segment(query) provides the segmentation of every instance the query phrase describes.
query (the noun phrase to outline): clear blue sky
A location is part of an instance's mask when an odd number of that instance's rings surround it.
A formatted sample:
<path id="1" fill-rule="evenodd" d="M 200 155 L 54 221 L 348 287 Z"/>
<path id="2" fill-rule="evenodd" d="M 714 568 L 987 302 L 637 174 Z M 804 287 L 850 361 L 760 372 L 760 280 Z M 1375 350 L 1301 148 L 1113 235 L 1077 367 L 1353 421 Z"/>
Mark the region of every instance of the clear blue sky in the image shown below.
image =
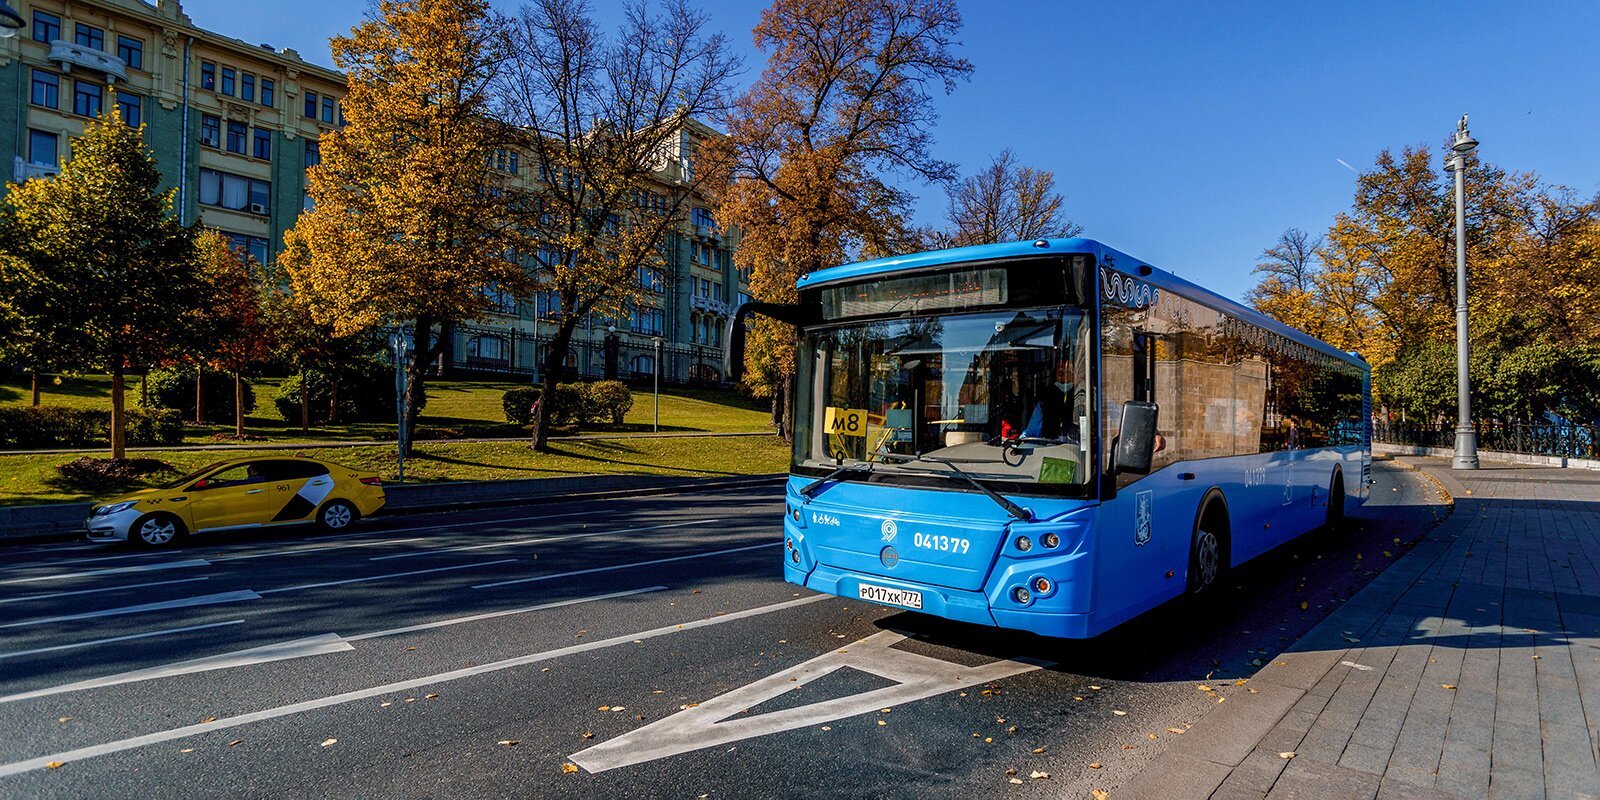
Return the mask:
<path id="1" fill-rule="evenodd" d="M 1089 235 L 1237 298 L 1249 287 L 1256 255 L 1290 225 L 1320 233 L 1351 200 L 1355 176 L 1338 159 L 1365 170 L 1382 148 L 1443 142 L 1461 113 L 1468 111 L 1483 157 L 1512 170 L 1532 171 L 1589 196 L 1600 190 L 1600 2 L 1364 2 L 1360 3 L 1000 2 L 961 2 L 965 19 L 962 52 L 976 67 L 972 81 L 938 99 L 937 154 L 971 171 L 1008 145 L 1028 164 L 1054 171 L 1071 215 Z M 184 7 L 199 25 L 253 41 L 297 48 L 309 60 L 330 63 L 325 39 L 357 22 L 367 7 L 365 0 L 275 0 L 269 3 L 187 0 Z M 747 82 L 760 70 L 748 33 L 765 3 L 757 0 L 702 0 L 713 21 L 747 57 Z M 943 197 L 933 187 L 917 186 L 921 222 L 943 218 Z M 618 2 L 594 2 L 598 17 L 615 19 Z M 516 2 L 496 0 L 497 7 L 513 12 Z"/>

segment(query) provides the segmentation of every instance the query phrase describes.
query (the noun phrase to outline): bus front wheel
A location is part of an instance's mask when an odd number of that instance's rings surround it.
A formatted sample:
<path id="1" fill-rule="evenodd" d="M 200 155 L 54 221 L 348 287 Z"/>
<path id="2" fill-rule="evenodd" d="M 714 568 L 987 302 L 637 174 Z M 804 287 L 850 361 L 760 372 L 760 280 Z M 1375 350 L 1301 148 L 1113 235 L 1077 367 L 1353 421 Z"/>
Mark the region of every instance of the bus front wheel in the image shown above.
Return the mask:
<path id="1" fill-rule="evenodd" d="M 1192 540 L 1189 562 L 1187 589 L 1190 595 L 1208 595 L 1213 593 L 1226 567 L 1226 546 L 1227 528 L 1225 507 L 1219 499 L 1206 504 L 1198 520 Z"/>

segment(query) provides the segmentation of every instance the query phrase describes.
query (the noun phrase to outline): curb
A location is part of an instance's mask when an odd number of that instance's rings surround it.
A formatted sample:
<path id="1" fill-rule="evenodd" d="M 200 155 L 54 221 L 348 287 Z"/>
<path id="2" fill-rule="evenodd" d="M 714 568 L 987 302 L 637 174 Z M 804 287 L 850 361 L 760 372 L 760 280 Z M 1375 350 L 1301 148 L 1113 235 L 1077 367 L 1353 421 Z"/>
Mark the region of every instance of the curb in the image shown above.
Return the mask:
<path id="1" fill-rule="evenodd" d="M 396 488 L 403 493 L 413 486 L 447 496 L 419 502 L 386 505 L 382 512 L 384 517 L 470 509 L 517 506 L 534 506 L 571 500 L 664 495 L 687 492 L 757 487 L 778 484 L 788 477 L 786 472 L 707 478 L 640 475 L 593 475 L 576 478 L 596 488 L 581 490 L 554 488 L 544 491 L 533 488 L 524 493 L 474 499 L 451 498 L 449 494 L 467 494 L 475 490 L 506 488 L 507 481 L 490 481 L 401 485 L 386 487 L 392 504 Z M 64 518 L 70 516 L 77 527 L 69 528 L 60 525 L 47 532 L 9 535 L 4 527 L 0 525 L 0 546 L 45 543 L 77 540 L 85 534 L 81 522 L 93 504 L 63 504 L 55 506 L 26 506 L 22 509 L 55 509 L 54 513 Z M 575 478 L 547 478 L 530 481 L 571 481 Z"/>
<path id="2" fill-rule="evenodd" d="M 1206 800 L 1249 758 L 1284 717 L 1329 672 L 1347 658 L 1350 649 L 1332 644 L 1340 640 L 1338 628 L 1346 624 L 1340 613 L 1348 603 L 1335 610 L 1246 681 L 1257 693 L 1233 692 L 1226 699 L 1234 701 L 1196 721 L 1187 736 L 1172 743 L 1168 749 L 1113 791 L 1113 796 L 1170 800 Z M 1416 464 L 1410 464 L 1389 458 L 1396 467 L 1425 476 L 1443 491 L 1453 513 L 1456 494 L 1441 480 Z M 1382 581 L 1382 572 L 1356 594 L 1356 598 Z M 1307 643 L 1315 643 L 1323 649 L 1294 650 Z M 1466 491 L 1452 479 L 1448 480 L 1457 488 Z M 1399 565 L 1401 558 L 1383 572 Z"/>
<path id="3" fill-rule="evenodd" d="M 360 447 L 394 446 L 394 440 L 365 439 L 282 443 L 263 442 L 225 443 L 196 445 L 142 446 L 125 448 L 128 453 L 147 452 L 194 452 L 264 450 L 303 450 Z M 773 431 L 706 432 L 698 431 L 622 433 L 606 433 L 595 435 L 566 435 L 549 437 L 549 441 L 599 441 L 641 439 L 739 437 L 762 436 L 774 436 Z M 0 456 L 94 454 L 108 452 L 108 445 L 91 448 L 67 448 L 24 450 L 0 450 Z M 529 437 L 525 435 L 513 437 L 434 438 L 414 440 L 414 444 L 486 443 L 527 442 Z"/>

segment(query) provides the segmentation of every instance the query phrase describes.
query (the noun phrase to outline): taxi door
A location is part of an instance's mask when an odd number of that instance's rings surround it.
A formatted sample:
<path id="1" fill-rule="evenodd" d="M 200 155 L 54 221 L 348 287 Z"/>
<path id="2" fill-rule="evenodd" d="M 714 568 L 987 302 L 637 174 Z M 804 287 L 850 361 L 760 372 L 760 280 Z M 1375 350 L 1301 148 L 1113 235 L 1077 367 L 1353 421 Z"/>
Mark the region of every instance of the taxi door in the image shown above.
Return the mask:
<path id="1" fill-rule="evenodd" d="M 265 501 L 266 483 L 253 463 L 239 464 L 207 477 L 205 487 L 189 492 L 189 509 L 194 531 L 262 523 L 266 505 Z"/>
<path id="2" fill-rule="evenodd" d="M 262 462 L 262 469 L 267 478 L 266 509 L 267 523 L 304 521 L 314 514 L 320 503 L 332 489 L 333 481 L 326 466 L 307 459 L 275 459 Z"/>

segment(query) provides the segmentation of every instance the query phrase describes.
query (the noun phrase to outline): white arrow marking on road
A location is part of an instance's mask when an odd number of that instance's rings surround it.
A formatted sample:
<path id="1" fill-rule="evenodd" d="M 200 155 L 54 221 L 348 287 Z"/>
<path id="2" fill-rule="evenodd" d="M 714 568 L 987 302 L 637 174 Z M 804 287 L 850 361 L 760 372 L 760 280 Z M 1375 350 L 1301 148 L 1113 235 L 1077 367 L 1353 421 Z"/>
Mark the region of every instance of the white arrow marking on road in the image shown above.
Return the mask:
<path id="1" fill-rule="evenodd" d="M 9 628 L 31 626 L 84 619 L 132 614 L 145 612 L 262 599 L 258 593 L 248 590 L 241 590 L 228 592 L 191 597 L 140 605 L 120 607 L 76 614 L 43 618 L 0 625 L 0 628 Z"/>
<path id="2" fill-rule="evenodd" d="M 234 625 L 244 623 L 243 618 L 224 622 L 212 623 L 160 630 L 65 644 L 0 654 L 0 659 L 5 659 L 98 645 L 174 634 Z"/>
<path id="3" fill-rule="evenodd" d="M 592 773 L 628 766 L 700 749 L 845 718 L 1040 669 L 1045 663 L 1007 659 L 975 667 L 966 667 L 943 660 L 890 648 L 906 636 L 886 631 L 755 682 L 671 716 L 570 756 L 569 760 Z M 894 681 L 896 685 L 798 707 L 728 719 L 846 666 Z"/>
<path id="4" fill-rule="evenodd" d="M 209 580 L 207 576 L 197 577 L 99 588 L 59 592 L 0 599 L 0 604 L 23 602 L 62 597 L 118 591 Z"/>
<path id="5" fill-rule="evenodd" d="M 182 561 L 166 562 L 144 565 L 110 568 L 72 573 L 62 573 L 24 578 L 18 578 L 0 581 L 0 585 L 5 585 L 68 579 L 116 574 L 121 574 L 203 566 L 208 566 L 210 562 L 202 558 Z"/>
<path id="6" fill-rule="evenodd" d="M 283 717 L 363 699 L 461 679 L 572 655 L 706 627 L 719 625 L 798 607 L 829 599 L 830 595 L 815 595 L 703 619 L 517 657 L 451 671 L 299 702 L 288 705 L 181 727 L 8 763 L 0 764 L 0 778 L 43 768 L 54 762 L 68 763 L 205 733 Z"/>
<path id="7" fill-rule="evenodd" d="M 280 660 L 354 650 L 339 634 L 328 633 L 320 635 L 217 655 L 122 673 L 78 682 L 0 697 L 0 704 L 71 692 L 187 674 L 246 666 Z"/>

